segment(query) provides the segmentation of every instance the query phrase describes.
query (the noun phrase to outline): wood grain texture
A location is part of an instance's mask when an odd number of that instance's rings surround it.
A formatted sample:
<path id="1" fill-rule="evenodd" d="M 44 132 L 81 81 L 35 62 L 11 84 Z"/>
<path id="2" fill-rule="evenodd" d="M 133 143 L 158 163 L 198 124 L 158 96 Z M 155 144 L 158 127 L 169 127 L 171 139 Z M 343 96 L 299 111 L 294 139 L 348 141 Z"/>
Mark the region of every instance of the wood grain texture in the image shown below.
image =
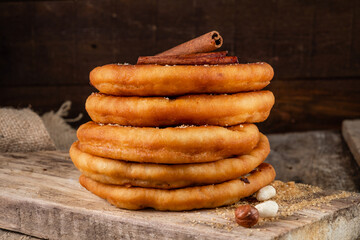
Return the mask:
<path id="1" fill-rule="evenodd" d="M 319 186 L 325 189 L 337 189 L 360 192 L 360 169 L 342 138 L 340 131 L 313 131 L 309 132 L 280 134 L 272 134 L 268 135 L 271 148 L 271 152 L 267 159 L 268 162 L 273 165 L 277 173 L 277 179 L 284 181 L 292 181 Z"/>
<path id="2" fill-rule="evenodd" d="M 344 139 L 348 145 L 351 152 L 358 165 L 360 166 L 360 120 L 358 119 L 356 120 L 347 120 L 343 121 L 342 126 L 342 135 Z"/>
<path id="3" fill-rule="evenodd" d="M 34 1 L 0 2 L 1 50 L 1 69 L 5 77 L 14 80 L 0 85 L 46 84 L 44 85 L 75 84 L 82 82 L 84 71 L 78 64 L 84 63 L 90 69 L 97 65 L 115 62 L 126 62 L 135 63 L 138 56 L 153 55 L 216 28 L 225 38 L 223 50 L 229 50 L 231 55 L 237 55 L 243 62 L 254 61 L 268 61 L 276 70 L 278 78 L 283 79 L 358 77 L 360 73 L 359 47 L 360 27 L 360 7 L 358 1 L 335 1 L 315 3 L 306 1 L 291 1 L 279 0 L 271 2 L 265 1 L 250 2 L 246 1 L 230 1 L 216 0 L 211 2 L 190 0 L 178 2 L 173 2 L 149 0 L 138 3 L 134 2 L 110 0 L 99 2 L 91 0 L 81 1 Z M 33 67 L 23 70 L 24 65 L 19 62 L 20 56 L 28 56 L 24 61 Z M 58 76 L 58 69 L 62 69 L 63 79 Z M 44 73 L 44 63 L 48 66 Z M 30 74 L 32 81 L 28 81 Z"/>
<path id="4" fill-rule="evenodd" d="M 0 229 L 0 240 L 38 240 L 39 238 L 34 237 L 30 236 L 15 232 L 6 230 L 4 229 Z"/>
<path id="5" fill-rule="evenodd" d="M 328 79 L 308 80 L 281 80 L 276 79 L 271 82 L 267 89 L 271 90 L 275 96 L 275 104 L 268 119 L 259 125 L 262 130 L 267 133 L 272 132 L 303 131 L 317 129 L 317 130 L 326 129 L 340 129 L 343 119 L 355 119 L 360 117 L 360 83 L 359 79 L 344 79 L 332 80 Z"/>
<path id="6" fill-rule="evenodd" d="M 355 239 L 360 236 L 360 194 L 355 194 L 346 198 L 334 200 L 327 204 L 316 207 L 305 208 L 288 217 L 282 217 L 278 220 L 266 223 L 251 229 L 236 227 L 229 230 L 225 228 L 214 228 L 214 223 L 224 227 L 232 219 L 226 220 L 217 213 L 217 209 L 182 212 L 160 212 L 151 210 L 133 211 L 118 209 L 83 189 L 78 182 L 79 173 L 73 165 L 66 152 L 55 152 L 22 153 L 6 153 L 0 154 L 0 222 L 0 228 L 6 229 L 44 238 L 63 239 L 113 239 L 117 238 L 134 239 L 147 239 L 151 238 L 164 239 L 182 239 L 187 238 L 206 239 L 210 237 L 214 239 L 229 239 L 241 237 L 245 239 L 306 239 L 311 237 L 333 239 Z M 270 136 L 276 151 L 282 145 L 284 149 L 290 147 L 285 143 L 290 142 L 293 135 L 287 137 L 275 135 Z M 292 151 L 282 151 L 285 158 L 294 158 Z M 325 177 L 321 181 L 328 181 L 327 175 L 320 174 L 318 179 Z M 333 162 L 334 158 L 324 153 L 327 160 Z M 308 163 L 315 160 L 304 157 L 303 161 Z M 313 145 L 324 143 L 314 141 Z M 322 158 L 320 153 L 316 157 Z M 335 141 L 330 144 L 339 144 Z M 194 225 L 194 220 L 199 223 Z M 313 175 L 309 174 L 305 178 Z"/>
<path id="7" fill-rule="evenodd" d="M 60 86 L 67 96 L 66 100 L 74 100 L 75 96 L 68 96 L 67 92 L 73 92 L 73 87 L 84 86 L 88 83 L 89 72 L 96 66 L 110 63 L 123 62 L 135 63 L 138 56 L 153 55 L 211 30 L 217 29 L 224 38 L 223 50 L 229 50 L 229 54 L 238 56 L 241 62 L 267 61 L 275 68 L 275 78 L 270 87 L 275 93 L 277 103 L 269 121 L 263 125 L 266 132 L 298 131 L 320 129 L 340 129 L 342 119 L 359 118 L 360 60 L 360 2 L 355 0 L 307 1 L 266 0 L 253 1 L 215 0 L 210 2 L 205 0 L 167 1 L 148 0 L 144 1 L 108 0 L 99 2 L 92 0 L 68 1 L 0 1 L 0 67 L 1 105 L 19 106 L 23 104 L 33 106 L 35 111 L 54 110 L 60 105 L 64 95 L 54 94 L 54 89 Z M 41 95 L 47 92 L 47 102 L 39 104 L 39 97 L 29 94 L 24 97 L 14 93 L 13 89 L 18 89 L 22 92 L 40 88 Z M 74 106 L 73 112 L 84 112 L 83 105 Z M 82 100 L 85 96 L 80 90 Z"/>

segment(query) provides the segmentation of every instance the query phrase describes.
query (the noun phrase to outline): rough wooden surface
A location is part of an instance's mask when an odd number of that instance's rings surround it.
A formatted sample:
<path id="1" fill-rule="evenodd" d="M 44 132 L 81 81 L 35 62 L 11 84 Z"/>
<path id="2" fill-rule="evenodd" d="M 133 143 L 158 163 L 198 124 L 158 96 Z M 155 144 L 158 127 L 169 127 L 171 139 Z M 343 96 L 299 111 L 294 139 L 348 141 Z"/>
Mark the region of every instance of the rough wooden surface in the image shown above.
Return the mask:
<path id="1" fill-rule="evenodd" d="M 335 200 L 327 204 L 316 207 L 311 207 L 298 211 L 293 215 L 249 229 L 238 227 L 230 229 L 213 226 L 225 226 L 231 219 L 224 219 L 215 209 L 184 212 L 159 212 L 151 210 L 133 211 L 118 209 L 83 189 L 78 182 L 79 173 L 72 164 L 67 152 L 38 152 L 36 153 L 6 153 L 0 154 L 0 216 L 0 227 L 10 230 L 44 238 L 67 239 L 111 239 L 118 238 L 135 239 L 164 238 L 179 239 L 190 238 L 203 239 L 207 238 L 218 239 L 229 239 L 233 238 L 250 239 L 305 239 L 310 238 L 345 239 L 353 239 L 360 236 L 360 194 L 356 194 L 346 198 Z M 275 154 L 269 160 L 276 164 L 274 160 L 280 153 L 281 141 L 285 151 L 282 154 L 282 163 L 289 168 L 291 160 L 295 168 L 298 162 L 294 153 L 295 148 L 307 148 L 312 145 L 323 144 L 321 140 L 329 137 L 333 139 L 330 143 L 337 144 L 335 133 L 323 134 L 315 131 L 315 136 L 302 140 L 300 135 L 291 136 L 299 141 L 297 145 L 289 145 L 288 142 L 292 142 L 291 138 L 279 135 L 269 137 Z M 311 166 L 308 176 L 295 175 L 302 183 L 307 178 L 319 173 L 314 167 L 317 158 L 322 158 L 321 164 L 327 157 L 329 165 L 337 161 L 335 157 L 326 153 L 332 149 L 334 145 L 317 152 L 309 157 L 306 152 L 302 155 L 304 163 L 314 162 L 314 164 L 303 164 Z M 277 177 L 286 176 L 290 178 L 289 173 L 282 175 L 283 168 L 279 167 Z M 318 179 L 316 183 L 320 183 L 320 177 L 327 178 L 327 174 L 321 174 L 313 179 Z M 348 170 L 341 176 L 346 178 Z M 314 140 L 309 143 L 305 143 L 310 139 Z M 334 169 L 327 169 L 331 173 Z M 322 183 L 328 179 L 321 179 Z M 340 189 L 344 185 L 337 185 Z"/>
<path id="2" fill-rule="evenodd" d="M 358 0 L 305 1 L 297 0 L 252 1 L 218 0 L 189 0 L 179 1 L 151 0 L 141 1 L 115 0 L 97 1 L 93 0 L 27 1 L 0 1 L 0 87 L 2 91 L 0 98 L 1 105 L 6 105 L 26 107 L 30 105 L 38 112 L 42 113 L 58 108 L 66 99 L 75 102 L 70 116 L 76 116 L 80 112 L 84 113 L 84 100 L 89 92 L 88 79 L 89 72 L 96 66 L 114 62 L 126 62 L 135 63 L 138 56 L 153 55 L 211 30 L 218 30 L 224 38 L 223 50 L 229 50 L 229 54 L 238 56 L 241 62 L 256 61 L 267 61 L 275 68 L 275 79 L 270 88 L 274 90 L 276 98 L 276 104 L 269 123 L 265 124 L 266 132 L 279 132 L 328 129 L 340 129 L 342 119 L 360 118 L 360 5 Z"/>
<path id="3" fill-rule="evenodd" d="M 345 140 L 348 145 L 350 150 L 358 164 L 360 167 L 360 119 L 356 119 L 358 120 L 347 120 L 343 121 L 342 128 L 342 134 Z"/>
<path id="4" fill-rule="evenodd" d="M 319 186 L 325 189 L 337 189 L 360 192 L 360 168 L 357 164 L 342 137 L 340 131 L 312 131 L 310 132 L 298 133 L 276 134 L 269 135 L 269 139 L 271 148 L 271 152 L 267 161 L 273 165 L 277 173 L 277 178 L 286 181 L 292 181 Z"/>
<path id="5" fill-rule="evenodd" d="M 38 240 L 39 238 L 34 237 L 11 231 L 2 229 L 0 229 L 0 240 Z"/>

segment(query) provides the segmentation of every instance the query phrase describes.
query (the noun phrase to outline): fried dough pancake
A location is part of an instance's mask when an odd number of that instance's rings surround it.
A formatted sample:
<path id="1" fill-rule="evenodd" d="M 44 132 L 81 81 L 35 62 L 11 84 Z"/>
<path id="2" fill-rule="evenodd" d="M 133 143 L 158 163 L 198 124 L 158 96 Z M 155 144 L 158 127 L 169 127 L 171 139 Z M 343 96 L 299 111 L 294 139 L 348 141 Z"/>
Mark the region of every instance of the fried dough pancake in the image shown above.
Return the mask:
<path id="1" fill-rule="evenodd" d="M 266 163 L 262 163 L 257 169 L 252 172 L 246 177 L 249 183 L 246 183 L 240 179 L 233 180 L 218 184 L 184 188 L 167 190 L 163 189 L 133 187 L 126 187 L 100 183 L 85 176 L 81 175 L 79 179 L 80 184 L 88 190 L 98 196 L 105 199 L 117 207 L 135 210 L 149 207 L 159 210 L 164 210 L 179 211 L 203 208 L 213 208 L 234 203 L 245 197 L 249 196 L 270 183 L 274 180 L 276 173 L 272 166 Z"/>
<path id="2" fill-rule="evenodd" d="M 101 92 L 106 94 L 128 96 L 172 96 L 197 93 L 233 93 L 247 91 L 260 90 L 269 84 L 274 74 L 272 67 L 266 63 L 253 63 L 249 64 L 234 64 L 230 65 L 172 66 L 150 65 L 127 65 L 111 64 L 97 67 L 90 72 L 90 83 Z"/>
<path id="3" fill-rule="evenodd" d="M 250 123 L 261 122 L 266 120 L 275 101 L 274 96 L 271 91 L 259 91 L 253 92 L 238 93 L 231 95 L 192 95 L 184 96 L 173 99 L 158 97 L 119 97 L 96 93 L 89 96 L 86 102 L 86 109 L 89 115 L 94 122 L 105 123 L 116 123 L 122 125 L 137 126 L 141 127 L 148 126 L 171 126 L 184 124 L 195 125 L 205 125 L 230 126 L 242 123 Z"/>
<path id="4" fill-rule="evenodd" d="M 99 157 L 94 156 L 83 152 L 78 149 L 78 142 L 75 142 L 70 149 L 70 156 L 75 166 L 86 176 L 91 178 L 96 181 L 109 184 L 155 188 L 169 189 L 195 185 L 215 184 L 237 178 L 251 171 L 265 160 L 270 151 L 270 146 L 267 137 L 262 134 L 258 144 L 250 153 L 232 158 L 223 159 L 213 162 L 207 163 L 168 165 L 160 164 L 127 162 Z"/>
<path id="5" fill-rule="evenodd" d="M 79 140 L 78 148 L 82 151 L 97 156 L 128 161 L 160 163 L 175 164 L 186 163 L 209 162 L 237 155 L 248 153 L 256 146 L 260 138 L 260 133 L 257 127 L 253 124 L 243 124 L 227 128 L 215 126 L 194 126 L 169 128 L 127 127 L 116 125 L 100 125 L 93 122 L 89 122 L 80 126 L 77 132 L 77 136 Z"/>

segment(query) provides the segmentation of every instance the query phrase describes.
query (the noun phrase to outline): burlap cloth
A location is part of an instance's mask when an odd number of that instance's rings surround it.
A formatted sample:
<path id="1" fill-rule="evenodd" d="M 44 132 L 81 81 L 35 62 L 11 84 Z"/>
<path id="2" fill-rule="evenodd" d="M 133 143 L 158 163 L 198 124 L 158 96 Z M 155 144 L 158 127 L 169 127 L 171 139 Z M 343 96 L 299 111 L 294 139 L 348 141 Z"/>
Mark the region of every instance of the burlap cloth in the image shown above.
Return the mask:
<path id="1" fill-rule="evenodd" d="M 66 101 L 57 112 L 52 111 L 45 114 L 41 117 L 29 108 L 21 109 L 7 108 L 0 108 L 0 152 L 26 152 L 48 150 L 68 150 L 73 142 L 76 140 L 76 130 L 70 127 L 66 122 L 79 120 L 82 116 L 80 115 L 75 119 L 70 119 L 66 120 L 62 117 L 66 117 L 71 106 L 71 101 Z"/>

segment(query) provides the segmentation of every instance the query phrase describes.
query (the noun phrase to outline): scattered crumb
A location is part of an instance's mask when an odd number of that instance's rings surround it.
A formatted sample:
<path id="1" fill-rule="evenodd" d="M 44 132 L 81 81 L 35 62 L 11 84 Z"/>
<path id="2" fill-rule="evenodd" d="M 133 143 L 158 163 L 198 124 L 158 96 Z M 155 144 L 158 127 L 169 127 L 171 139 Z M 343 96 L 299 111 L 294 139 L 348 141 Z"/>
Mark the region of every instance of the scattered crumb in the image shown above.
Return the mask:
<path id="1" fill-rule="evenodd" d="M 271 218 L 260 218 L 257 226 L 261 226 L 266 222 L 276 221 L 280 218 L 290 216 L 299 211 L 306 208 L 311 208 L 323 206 L 331 206 L 330 202 L 333 200 L 349 197 L 352 193 L 341 191 L 337 191 L 330 195 L 325 195 L 327 192 L 318 187 L 304 184 L 297 184 L 294 182 L 290 182 L 274 181 L 271 185 L 275 188 L 277 193 L 275 197 L 271 198 L 271 200 L 275 201 L 279 204 L 279 209 L 277 217 Z M 202 220 L 190 220 L 193 226 L 198 224 L 205 225 L 221 230 L 225 230 L 230 231 L 235 228 L 239 227 L 234 218 L 235 209 L 240 205 L 247 204 L 254 206 L 260 203 L 253 195 L 249 197 L 245 198 L 234 204 L 229 206 L 215 208 L 214 211 L 208 212 L 208 214 L 214 214 L 218 217 L 212 217 L 210 222 L 206 222 Z M 318 209 L 326 214 L 327 211 L 323 209 Z M 258 227 L 256 230 L 261 231 Z"/>
<path id="2" fill-rule="evenodd" d="M 96 122 L 97 125 L 102 126 L 111 126 L 122 127 L 127 128 L 125 127 L 130 127 L 132 126 L 118 125 L 120 124 L 109 123 L 105 123 L 107 124 Z"/>
<path id="3" fill-rule="evenodd" d="M 174 127 L 177 128 L 182 128 L 195 127 L 195 125 L 183 125 L 185 124 L 178 126 Z"/>

